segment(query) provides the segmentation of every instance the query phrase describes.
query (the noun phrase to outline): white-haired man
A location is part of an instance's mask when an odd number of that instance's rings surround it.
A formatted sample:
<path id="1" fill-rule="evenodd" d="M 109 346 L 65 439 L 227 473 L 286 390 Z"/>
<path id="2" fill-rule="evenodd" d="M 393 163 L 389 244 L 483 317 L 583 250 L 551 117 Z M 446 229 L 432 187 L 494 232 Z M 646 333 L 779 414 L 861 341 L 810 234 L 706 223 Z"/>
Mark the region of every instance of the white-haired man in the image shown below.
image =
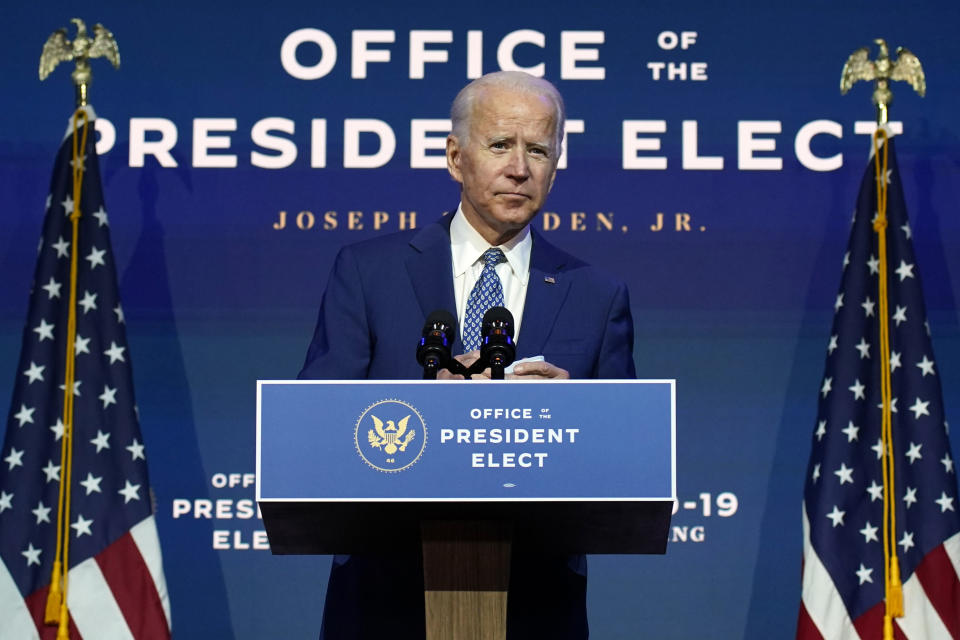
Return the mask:
<path id="1" fill-rule="evenodd" d="M 468 366 L 478 357 L 479 321 L 488 306 L 505 306 L 515 316 L 517 359 L 543 357 L 517 365 L 511 378 L 635 378 L 632 354 L 633 327 L 625 285 L 550 244 L 529 225 L 542 207 L 554 181 L 561 147 L 565 114 L 562 97 L 550 82 L 518 72 L 497 72 L 475 80 L 460 91 L 451 108 L 453 128 L 446 145 L 447 171 L 460 185 L 460 202 L 455 212 L 419 230 L 396 233 L 345 247 L 338 256 L 321 305 L 317 328 L 300 377 L 312 379 L 409 379 L 423 374 L 412 353 L 426 316 L 437 309 L 455 310 L 461 329 L 453 349 Z M 415 551 L 401 557 L 336 557 L 331 574 L 321 635 L 322 639 L 424 638 L 422 561 Z M 588 636 L 585 605 L 586 563 L 584 558 L 519 553 L 513 557 L 508 605 L 508 638 L 582 639 Z"/>

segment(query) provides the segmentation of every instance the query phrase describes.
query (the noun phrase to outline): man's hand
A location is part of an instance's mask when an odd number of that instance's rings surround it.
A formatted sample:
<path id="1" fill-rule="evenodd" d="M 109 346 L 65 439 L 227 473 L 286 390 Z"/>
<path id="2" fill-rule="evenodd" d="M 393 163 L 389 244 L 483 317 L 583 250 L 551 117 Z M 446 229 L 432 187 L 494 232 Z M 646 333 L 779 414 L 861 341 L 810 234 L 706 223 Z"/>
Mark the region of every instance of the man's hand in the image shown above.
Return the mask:
<path id="1" fill-rule="evenodd" d="M 545 361 L 518 363 L 511 374 L 506 374 L 505 379 L 543 380 L 554 379 L 570 379 L 569 372 L 557 366 Z M 480 353 L 477 349 L 470 352 L 456 356 L 455 359 L 468 369 L 480 358 Z M 445 368 L 438 372 L 437 380 L 464 380 L 463 374 L 453 374 Z M 491 371 L 489 367 L 482 372 L 471 375 L 473 380 L 489 380 L 491 376 Z"/>
<path id="2" fill-rule="evenodd" d="M 537 361 L 535 362 L 526 362 L 515 365 L 513 372 L 505 375 L 505 379 L 530 380 L 570 379 L 569 372 L 557 366 L 545 361 Z M 489 380 L 492 372 L 488 366 L 482 373 L 472 375 L 474 380 Z"/>
<path id="3" fill-rule="evenodd" d="M 538 362 L 528 362 L 517 364 L 514 368 L 513 373 L 506 376 L 507 379 L 570 379 L 569 371 L 545 361 Z"/>
<path id="4" fill-rule="evenodd" d="M 480 356 L 479 350 L 473 350 L 473 351 L 453 357 L 458 361 L 466 368 L 468 368 L 478 360 Z M 443 369 L 438 372 L 437 379 L 440 380 L 465 380 L 464 376 L 460 374 L 452 374 L 448 369 Z M 489 370 L 488 368 L 487 373 L 489 378 Z"/>

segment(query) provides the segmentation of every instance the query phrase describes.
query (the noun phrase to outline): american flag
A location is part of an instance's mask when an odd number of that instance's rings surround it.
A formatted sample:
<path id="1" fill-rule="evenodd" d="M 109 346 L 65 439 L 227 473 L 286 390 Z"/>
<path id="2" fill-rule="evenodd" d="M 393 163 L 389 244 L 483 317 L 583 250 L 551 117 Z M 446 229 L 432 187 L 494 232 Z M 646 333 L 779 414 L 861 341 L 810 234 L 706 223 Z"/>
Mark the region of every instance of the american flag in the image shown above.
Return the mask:
<path id="1" fill-rule="evenodd" d="M 884 612 L 883 495 L 880 367 L 891 370 L 893 456 L 895 483 L 896 548 L 903 585 L 904 616 L 893 620 L 894 637 L 913 639 L 960 638 L 960 526 L 956 471 L 950 452 L 938 370 L 933 353 L 896 158 L 890 140 L 888 172 L 881 178 L 888 182 L 887 231 L 890 358 L 881 363 L 879 325 L 877 240 L 871 224 L 877 212 L 876 178 L 871 160 L 862 182 L 847 251 L 819 397 L 818 416 L 806 478 L 803 508 L 804 559 L 797 639 L 882 638 Z"/>
<path id="2" fill-rule="evenodd" d="M 74 402 L 74 448 L 69 527 L 68 592 L 70 638 L 170 638 L 170 611 L 149 485 L 146 460 L 134 400 L 130 361 L 95 147 L 92 110 L 88 106 L 89 134 L 80 158 L 84 166 L 78 246 L 72 248 L 72 139 L 72 121 L 55 163 L 21 351 L 0 463 L 0 640 L 54 638 L 58 628 L 42 623 L 56 550 L 58 491 L 61 469 L 62 414 L 70 282 L 70 251 L 78 251 Z"/>

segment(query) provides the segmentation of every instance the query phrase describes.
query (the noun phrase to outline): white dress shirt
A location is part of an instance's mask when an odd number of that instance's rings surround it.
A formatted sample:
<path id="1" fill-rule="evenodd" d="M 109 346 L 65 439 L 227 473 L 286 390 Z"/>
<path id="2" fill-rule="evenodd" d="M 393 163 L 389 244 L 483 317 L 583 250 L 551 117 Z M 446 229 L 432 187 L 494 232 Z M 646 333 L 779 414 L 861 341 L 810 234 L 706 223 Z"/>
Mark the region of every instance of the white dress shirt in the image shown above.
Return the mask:
<path id="1" fill-rule="evenodd" d="M 491 247 L 463 215 L 461 203 L 451 222 L 450 229 L 454 286 L 458 323 L 462 334 L 467 303 L 471 292 L 482 272 L 484 264 L 482 256 Z M 529 269 L 532 241 L 528 225 L 507 242 L 499 246 L 507 259 L 496 266 L 496 272 L 502 283 L 505 306 L 514 317 L 514 337 L 519 334 L 529 277 Z"/>

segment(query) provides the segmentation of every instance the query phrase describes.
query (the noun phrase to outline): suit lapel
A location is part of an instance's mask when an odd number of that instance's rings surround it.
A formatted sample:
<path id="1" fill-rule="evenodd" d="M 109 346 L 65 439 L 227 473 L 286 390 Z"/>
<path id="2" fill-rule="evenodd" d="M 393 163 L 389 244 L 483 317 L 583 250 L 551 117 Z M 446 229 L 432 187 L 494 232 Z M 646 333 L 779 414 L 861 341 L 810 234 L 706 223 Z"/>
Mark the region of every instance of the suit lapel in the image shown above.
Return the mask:
<path id="1" fill-rule="evenodd" d="M 406 261 L 406 267 L 418 302 L 425 318 L 432 312 L 439 309 L 447 310 L 456 317 L 456 307 L 452 276 L 452 263 L 449 232 L 449 228 L 453 213 L 448 213 L 438 222 L 425 227 L 411 239 L 410 245 L 415 250 Z M 455 353 L 463 352 L 459 331 L 453 348 Z"/>
<path id="2" fill-rule="evenodd" d="M 518 358 L 540 355 L 557 317 L 560 307 L 567 295 L 570 284 L 569 278 L 565 277 L 564 269 L 568 257 L 549 243 L 531 228 L 533 243 L 531 251 L 530 272 L 520 334 L 517 338 Z"/>

